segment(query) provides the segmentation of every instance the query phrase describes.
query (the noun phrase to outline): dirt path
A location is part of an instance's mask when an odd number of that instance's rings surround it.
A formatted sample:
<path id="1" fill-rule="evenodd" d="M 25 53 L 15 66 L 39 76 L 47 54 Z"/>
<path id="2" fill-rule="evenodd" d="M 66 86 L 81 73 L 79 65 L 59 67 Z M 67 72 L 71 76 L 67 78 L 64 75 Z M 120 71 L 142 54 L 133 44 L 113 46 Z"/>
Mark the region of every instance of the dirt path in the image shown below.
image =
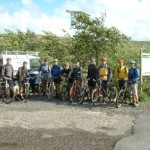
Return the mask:
<path id="1" fill-rule="evenodd" d="M 36 98 L 34 97 L 26 104 L 22 102 L 15 102 L 8 105 L 4 104 L 0 102 L 0 150 L 24 150 L 28 149 L 33 150 L 60 150 L 80 149 L 91 150 L 99 150 L 97 149 L 107 150 L 112 149 L 115 143 L 124 136 L 128 136 L 131 132 L 132 126 L 138 114 L 150 112 L 150 104 L 141 104 L 141 106 L 137 108 L 127 106 L 117 109 L 112 105 L 105 105 L 97 107 L 93 107 L 91 103 L 86 103 L 82 106 L 75 104 L 69 104 L 66 102 L 55 100 L 49 103 L 48 100 L 41 98 Z"/>

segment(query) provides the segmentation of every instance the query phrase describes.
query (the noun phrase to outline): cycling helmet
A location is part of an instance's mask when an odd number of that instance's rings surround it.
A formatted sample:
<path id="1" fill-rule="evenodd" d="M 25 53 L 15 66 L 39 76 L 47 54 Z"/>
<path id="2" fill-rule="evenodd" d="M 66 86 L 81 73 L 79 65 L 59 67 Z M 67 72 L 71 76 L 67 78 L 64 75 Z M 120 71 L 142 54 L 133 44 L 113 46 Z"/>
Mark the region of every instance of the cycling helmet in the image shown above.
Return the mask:
<path id="1" fill-rule="evenodd" d="M 80 64 L 81 63 L 77 62 L 74 64 L 79 66 Z"/>
<path id="2" fill-rule="evenodd" d="M 118 59 L 118 63 L 124 63 L 124 60 L 120 59 L 119 61 Z"/>
<path id="3" fill-rule="evenodd" d="M 107 60 L 104 56 L 103 58 L 102 56 L 101 61 L 107 61 Z"/>
<path id="4" fill-rule="evenodd" d="M 97 60 L 95 58 L 91 58 L 90 60 L 91 62 L 95 62 Z"/>
<path id="5" fill-rule="evenodd" d="M 65 63 L 65 66 L 69 66 L 69 63 Z"/>
<path id="6" fill-rule="evenodd" d="M 135 64 L 135 62 L 136 61 L 132 60 L 131 59 L 130 64 Z"/>

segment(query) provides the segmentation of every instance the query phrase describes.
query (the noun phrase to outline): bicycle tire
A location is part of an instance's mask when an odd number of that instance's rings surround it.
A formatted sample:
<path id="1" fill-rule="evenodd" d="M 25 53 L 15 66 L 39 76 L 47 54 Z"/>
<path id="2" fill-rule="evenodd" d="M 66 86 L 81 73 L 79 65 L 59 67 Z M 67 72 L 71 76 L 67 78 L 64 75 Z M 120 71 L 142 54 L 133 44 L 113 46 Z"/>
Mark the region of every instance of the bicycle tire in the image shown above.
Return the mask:
<path id="1" fill-rule="evenodd" d="M 64 100 L 68 98 L 68 87 L 66 86 L 62 86 L 61 95 L 61 99 Z"/>
<path id="2" fill-rule="evenodd" d="M 49 100 L 52 100 L 53 96 L 53 85 L 49 85 L 48 91 L 47 95 Z"/>
<path id="3" fill-rule="evenodd" d="M 93 89 L 92 96 L 92 101 L 93 105 L 96 105 L 97 103 L 101 104 L 103 101 L 103 96 L 102 91 L 98 90 L 100 89 L 95 89 L 94 91 Z"/>
<path id="4" fill-rule="evenodd" d="M 13 100 L 14 99 L 10 98 L 10 89 L 8 88 L 6 89 L 5 90 L 4 95 L 4 99 L 3 99 L 5 104 L 8 104 L 12 102 Z"/>
<path id="5" fill-rule="evenodd" d="M 108 97 L 111 102 L 116 102 L 118 95 L 118 91 L 116 87 L 114 85 L 113 87 L 109 87 L 109 92 Z"/>
<path id="6" fill-rule="evenodd" d="M 29 98 L 29 92 L 30 94 L 29 89 L 29 87 L 25 87 L 25 101 L 26 103 Z"/>
<path id="7" fill-rule="evenodd" d="M 116 101 L 116 107 L 119 108 L 122 106 L 123 101 L 125 97 L 125 90 L 123 89 L 119 91 Z"/>
<path id="8" fill-rule="evenodd" d="M 79 104 L 82 105 L 84 103 L 86 95 L 86 86 L 83 86 L 81 89 L 80 97 L 80 101 Z"/>
<path id="9" fill-rule="evenodd" d="M 76 96 L 75 95 L 76 91 L 74 91 L 74 87 L 73 85 L 70 89 L 69 94 L 69 99 L 72 104 L 75 100 Z"/>

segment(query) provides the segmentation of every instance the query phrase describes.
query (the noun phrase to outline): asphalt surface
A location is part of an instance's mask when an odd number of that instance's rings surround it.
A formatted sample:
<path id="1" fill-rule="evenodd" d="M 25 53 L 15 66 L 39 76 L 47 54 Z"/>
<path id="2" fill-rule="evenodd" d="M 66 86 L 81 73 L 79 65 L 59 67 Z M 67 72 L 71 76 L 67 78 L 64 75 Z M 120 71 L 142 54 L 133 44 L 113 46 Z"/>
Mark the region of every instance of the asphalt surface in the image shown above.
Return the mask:
<path id="1" fill-rule="evenodd" d="M 131 136 L 121 139 L 115 146 L 113 150 L 150 150 L 150 116 L 148 115 L 140 115 L 135 122 L 135 123 L 132 130 L 133 132 L 133 134 Z"/>

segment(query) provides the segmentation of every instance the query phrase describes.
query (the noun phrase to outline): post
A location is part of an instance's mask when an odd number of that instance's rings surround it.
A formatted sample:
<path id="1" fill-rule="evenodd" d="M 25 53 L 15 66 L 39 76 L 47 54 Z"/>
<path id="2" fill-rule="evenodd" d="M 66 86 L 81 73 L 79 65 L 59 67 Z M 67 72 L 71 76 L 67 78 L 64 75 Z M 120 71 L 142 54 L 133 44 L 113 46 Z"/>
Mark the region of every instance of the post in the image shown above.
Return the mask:
<path id="1" fill-rule="evenodd" d="M 142 92 L 142 81 L 143 83 L 142 74 L 142 56 L 143 50 L 144 49 L 140 48 L 140 92 Z"/>

